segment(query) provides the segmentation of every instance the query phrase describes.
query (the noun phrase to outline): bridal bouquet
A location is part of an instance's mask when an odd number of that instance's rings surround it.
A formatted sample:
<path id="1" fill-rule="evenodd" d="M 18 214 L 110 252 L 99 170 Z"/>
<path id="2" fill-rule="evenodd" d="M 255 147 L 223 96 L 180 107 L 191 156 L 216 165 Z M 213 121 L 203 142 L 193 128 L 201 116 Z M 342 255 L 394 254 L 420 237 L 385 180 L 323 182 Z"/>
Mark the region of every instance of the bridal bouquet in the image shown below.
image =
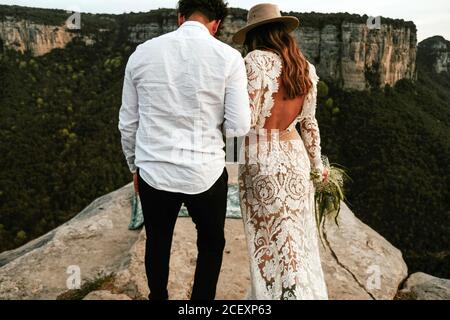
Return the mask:
<path id="1" fill-rule="evenodd" d="M 325 217 L 330 216 L 334 218 L 336 224 L 338 225 L 338 218 L 340 210 L 340 205 L 341 201 L 345 200 L 344 191 L 343 192 L 344 181 L 349 177 L 341 166 L 334 165 L 330 165 L 327 157 L 322 155 L 322 162 L 324 166 L 328 171 L 328 176 L 326 180 L 323 180 L 322 173 L 314 170 L 311 172 L 311 176 L 315 189 L 315 216 L 318 230 L 320 236 L 320 227 L 323 223 Z"/>

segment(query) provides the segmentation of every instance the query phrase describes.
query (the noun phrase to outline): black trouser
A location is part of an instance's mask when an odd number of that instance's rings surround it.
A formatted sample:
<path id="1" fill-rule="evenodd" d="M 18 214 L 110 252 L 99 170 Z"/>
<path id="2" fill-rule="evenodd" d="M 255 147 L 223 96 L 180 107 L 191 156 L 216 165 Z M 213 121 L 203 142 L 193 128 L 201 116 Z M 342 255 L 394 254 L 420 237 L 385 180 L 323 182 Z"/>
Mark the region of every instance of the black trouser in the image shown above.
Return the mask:
<path id="1" fill-rule="evenodd" d="M 139 192 L 144 218 L 147 239 L 145 261 L 146 270 L 150 291 L 149 300 L 162 300 L 168 298 L 167 286 L 168 282 L 170 253 L 174 228 L 182 203 L 184 203 L 197 228 L 197 242 L 198 254 L 191 300 L 206 300 L 215 299 L 216 287 L 220 271 L 225 243 L 224 230 L 226 211 L 228 184 L 228 174 L 225 168 L 220 177 L 210 189 L 202 193 L 193 195 L 158 190 L 150 186 L 139 176 Z"/>

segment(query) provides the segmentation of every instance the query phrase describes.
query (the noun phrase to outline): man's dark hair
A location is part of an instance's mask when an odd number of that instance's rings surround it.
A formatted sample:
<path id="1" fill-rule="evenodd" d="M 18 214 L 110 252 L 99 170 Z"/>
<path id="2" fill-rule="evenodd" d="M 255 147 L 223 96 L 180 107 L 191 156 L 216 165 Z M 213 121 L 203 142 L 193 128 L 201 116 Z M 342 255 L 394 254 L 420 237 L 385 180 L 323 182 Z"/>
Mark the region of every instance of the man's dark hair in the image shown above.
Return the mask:
<path id="1" fill-rule="evenodd" d="M 187 19 L 195 12 L 199 12 L 205 16 L 211 21 L 216 20 L 220 20 L 223 22 L 228 13 L 227 5 L 229 5 L 222 0 L 179 0 L 178 5 L 178 12 Z"/>

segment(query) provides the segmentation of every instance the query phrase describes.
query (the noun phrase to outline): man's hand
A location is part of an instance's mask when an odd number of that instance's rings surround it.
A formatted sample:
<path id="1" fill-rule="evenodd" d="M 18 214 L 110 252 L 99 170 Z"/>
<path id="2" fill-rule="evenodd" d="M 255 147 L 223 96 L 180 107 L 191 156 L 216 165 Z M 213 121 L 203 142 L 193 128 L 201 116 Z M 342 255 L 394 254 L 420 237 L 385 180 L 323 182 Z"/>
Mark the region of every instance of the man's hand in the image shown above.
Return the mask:
<path id="1" fill-rule="evenodd" d="M 138 181 L 138 174 L 136 173 L 134 173 L 133 176 L 134 189 L 135 193 L 139 194 Z"/>

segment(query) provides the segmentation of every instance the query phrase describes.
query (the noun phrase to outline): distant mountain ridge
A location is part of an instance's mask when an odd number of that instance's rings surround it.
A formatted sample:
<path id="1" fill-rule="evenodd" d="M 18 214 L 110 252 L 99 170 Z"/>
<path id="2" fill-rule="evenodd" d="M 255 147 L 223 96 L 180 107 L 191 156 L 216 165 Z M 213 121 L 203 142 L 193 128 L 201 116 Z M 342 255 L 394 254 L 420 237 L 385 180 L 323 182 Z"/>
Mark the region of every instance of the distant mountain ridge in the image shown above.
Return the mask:
<path id="1" fill-rule="evenodd" d="M 303 51 L 308 59 L 315 64 L 322 78 L 335 83 L 345 89 L 362 90 L 387 84 L 392 85 L 400 79 L 416 79 L 416 64 L 417 42 L 416 27 L 413 22 L 386 18 L 382 18 L 380 30 L 370 30 L 365 23 L 369 17 L 345 13 L 327 14 L 290 12 L 289 14 L 299 17 L 302 26 L 295 32 Z M 88 45 L 93 43 L 100 32 L 127 33 L 127 41 L 136 44 L 176 29 L 177 25 L 175 9 L 164 9 L 154 10 L 144 13 L 133 13 L 116 15 L 106 14 L 81 14 L 81 31 L 65 29 L 64 23 L 71 14 L 63 10 L 40 9 L 14 6 L 0 6 L 0 37 L 4 46 L 24 52 L 28 51 L 35 55 L 45 54 L 54 48 L 62 48 L 75 38 L 81 38 Z M 224 24 L 221 40 L 233 45 L 231 39 L 232 34 L 246 23 L 247 10 L 233 8 Z"/>
<path id="2" fill-rule="evenodd" d="M 418 60 L 425 66 L 429 68 L 428 71 L 432 71 L 436 73 L 446 72 L 450 72 L 450 42 L 441 36 L 434 36 L 424 40 L 419 43 Z"/>

